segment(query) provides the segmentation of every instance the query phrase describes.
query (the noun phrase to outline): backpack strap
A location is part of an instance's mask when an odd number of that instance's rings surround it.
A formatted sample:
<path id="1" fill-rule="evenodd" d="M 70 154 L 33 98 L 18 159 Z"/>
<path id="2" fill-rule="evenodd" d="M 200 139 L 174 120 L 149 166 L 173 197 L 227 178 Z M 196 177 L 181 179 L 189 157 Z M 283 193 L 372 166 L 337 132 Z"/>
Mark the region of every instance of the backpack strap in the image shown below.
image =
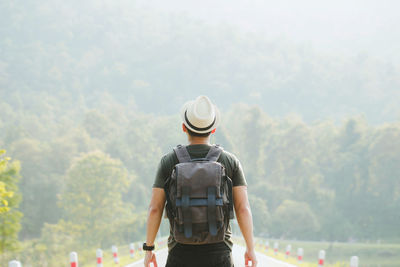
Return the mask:
<path id="1" fill-rule="evenodd" d="M 189 162 L 191 161 L 191 158 L 187 150 L 186 146 L 179 145 L 173 149 L 180 163 Z"/>
<path id="2" fill-rule="evenodd" d="M 191 238 L 192 236 L 192 212 L 190 208 L 190 196 L 191 188 L 187 186 L 183 186 L 182 189 L 182 208 L 184 228 L 184 233 L 186 238 Z"/>
<path id="3" fill-rule="evenodd" d="M 207 208 L 208 215 L 208 219 L 209 231 L 212 237 L 217 235 L 217 229 L 216 210 L 216 194 L 217 188 L 215 187 L 208 187 L 207 198 L 208 210 Z"/>
<path id="4" fill-rule="evenodd" d="M 218 145 L 213 145 L 210 149 L 206 157 L 207 160 L 212 161 L 217 161 L 219 157 L 223 150 L 223 148 Z"/>

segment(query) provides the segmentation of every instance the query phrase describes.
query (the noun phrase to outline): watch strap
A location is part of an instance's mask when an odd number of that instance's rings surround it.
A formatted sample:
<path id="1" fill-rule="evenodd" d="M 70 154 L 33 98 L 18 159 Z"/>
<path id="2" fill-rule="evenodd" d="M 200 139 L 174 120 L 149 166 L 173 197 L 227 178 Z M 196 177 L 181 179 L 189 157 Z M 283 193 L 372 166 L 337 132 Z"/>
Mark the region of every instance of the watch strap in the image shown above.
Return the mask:
<path id="1" fill-rule="evenodd" d="M 153 251 L 155 247 L 154 245 L 152 246 L 147 246 L 146 243 L 143 243 L 143 250 L 148 251 Z"/>

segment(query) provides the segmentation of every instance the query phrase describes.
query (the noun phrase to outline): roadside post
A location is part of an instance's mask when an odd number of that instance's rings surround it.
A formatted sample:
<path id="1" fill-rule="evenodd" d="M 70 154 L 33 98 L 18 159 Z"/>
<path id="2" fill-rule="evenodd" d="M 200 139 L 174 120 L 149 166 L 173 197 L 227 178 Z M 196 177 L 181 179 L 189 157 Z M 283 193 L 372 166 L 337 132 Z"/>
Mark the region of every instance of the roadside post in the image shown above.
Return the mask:
<path id="1" fill-rule="evenodd" d="M 320 250 L 319 253 L 319 260 L 318 264 L 320 264 L 317 266 L 322 267 L 324 265 L 325 257 L 326 254 L 324 250 Z"/>
<path id="2" fill-rule="evenodd" d="M 130 258 L 134 258 L 134 243 L 130 243 Z"/>
<path id="3" fill-rule="evenodd" d="M 75 252 L 71 252 L 70 255 L 70 267 L 78 267 L 78 254 Z"/>
<path id="4" fill-rule="evenodd" d="M 276 241 L 274 244 L 274 255 L 277 255 L 278 250 L 279 246 L 279 245 Z"/>
<path id="5" fill-rule="evenodd" d="M 298 248 L 297 253 L 298 262 L 301 263 L 303 259 L 304 252 L 303 248 Z"/>
<path id="6" fill-rule="evenodd" d="M 286 257 L 285 255 L 286 259 L 290 256 L 291 248 L 291 244 L 289 244 L 288 246 L 287 244 L 286 251 Z"/>
<path id="7" fill-rule="evenodd" d="M 356 256 L 352 256 L 350 262 L 350 267 L 358 267 L 359 265 L 359 258 Z"/>
<path id="8" fill-rule="evenodd" d="M 142 255 L 142 251 L 143 251 L 142 247 L 139 242 L 138 247 L 140 255 Z"/>
<path id="9" fill-rule="evenodd" d="M 19 261 L 13 260 L 14 261 L 10 261 L 8 265 L 10 267 L 21 267 L 21 263 Z"/>
<path id="10" fill-rule="evenodd" d="M 118 254 L 118 250 L 116 246 L 114 245 L 112 246 L 112 250 L 114 261 L 114 263 L 117 264 L 119 263 Z"/>
<path id="11" fill-rule="evenodd" d="M 96 251 L 97 267 L 103 267 L 102 259 L 103 257 L 103 253 L 101 249 L 97 249 Z"/>

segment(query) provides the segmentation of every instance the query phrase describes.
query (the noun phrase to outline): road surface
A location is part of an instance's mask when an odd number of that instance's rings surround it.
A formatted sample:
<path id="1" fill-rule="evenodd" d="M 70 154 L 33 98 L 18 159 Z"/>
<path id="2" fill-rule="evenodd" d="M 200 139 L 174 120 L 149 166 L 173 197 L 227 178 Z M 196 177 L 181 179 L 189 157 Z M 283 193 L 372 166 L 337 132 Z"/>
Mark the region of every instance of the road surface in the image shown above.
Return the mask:
<path id="1" fill-rule="evenodd" d="M 258 266 L 261 267 L 297 267 L 294 265 L 282 262 L 258 252 L 257 251 Z M 244 256 L 245 248 L 239 245 L 234 244 L 232 253 L 235 267 L 244 267 Z M 158 264 L 158 267 L 163 267 L 165 266 L 168 253 L 167 252 L 167 248 L 162 249 L 156 252 L 156 256 Z M 134 263 L 124 266 L 127 267 L 144 267 L 143 263 L 143 259 Z"/>

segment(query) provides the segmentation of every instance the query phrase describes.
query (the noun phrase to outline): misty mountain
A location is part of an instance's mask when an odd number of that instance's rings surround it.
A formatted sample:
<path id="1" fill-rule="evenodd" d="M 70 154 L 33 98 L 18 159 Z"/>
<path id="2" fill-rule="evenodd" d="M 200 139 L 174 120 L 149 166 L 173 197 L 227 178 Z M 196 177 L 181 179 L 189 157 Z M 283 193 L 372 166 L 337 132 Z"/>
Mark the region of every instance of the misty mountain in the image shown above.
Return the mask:
<path id="1" fill-rule="evenodd" d="M 249 31 L 231 24 L 210 24 L 192 12 L 171 12 L 162 5 L 154 9 L 150 4 L 120 0 L 122 1 L 40 1 L 24 1 L 2 2 L 0 10 L 0 97 L 14 108 L 18 108 L 17 100 L 21 102 L 25 112 L 32 94 L 40 92 L 52 92 L 56 98 L 70 97 L 78 102 L 83 99 L 88 103 L 100 101 L 98 95 L 109 94 L 117 101 L 125 105 L 131 105 L 141 111 L 159 114 L 174 114 L 186 99 L 202 94 L 210 95 L 225 110 L 234 103 L 241 102 L 260 105 L 269 115 L 280 117 L 295 112 L 308 121 L 330 118 L 340 120 L 349 115 L 364 115 L 370 122 L 378 124 L 399 119 L 400 87 L 399 66 L 396 61 L 377 57 L 361 50 L 352 54 L 324 52 L 308 44 L 285 38 L 273 38 L 261 30 Z M 237 14 L 238 5 L 232 4 L 232 15 Z M 181 2 L 171 2 L 171 8 Z"/>

